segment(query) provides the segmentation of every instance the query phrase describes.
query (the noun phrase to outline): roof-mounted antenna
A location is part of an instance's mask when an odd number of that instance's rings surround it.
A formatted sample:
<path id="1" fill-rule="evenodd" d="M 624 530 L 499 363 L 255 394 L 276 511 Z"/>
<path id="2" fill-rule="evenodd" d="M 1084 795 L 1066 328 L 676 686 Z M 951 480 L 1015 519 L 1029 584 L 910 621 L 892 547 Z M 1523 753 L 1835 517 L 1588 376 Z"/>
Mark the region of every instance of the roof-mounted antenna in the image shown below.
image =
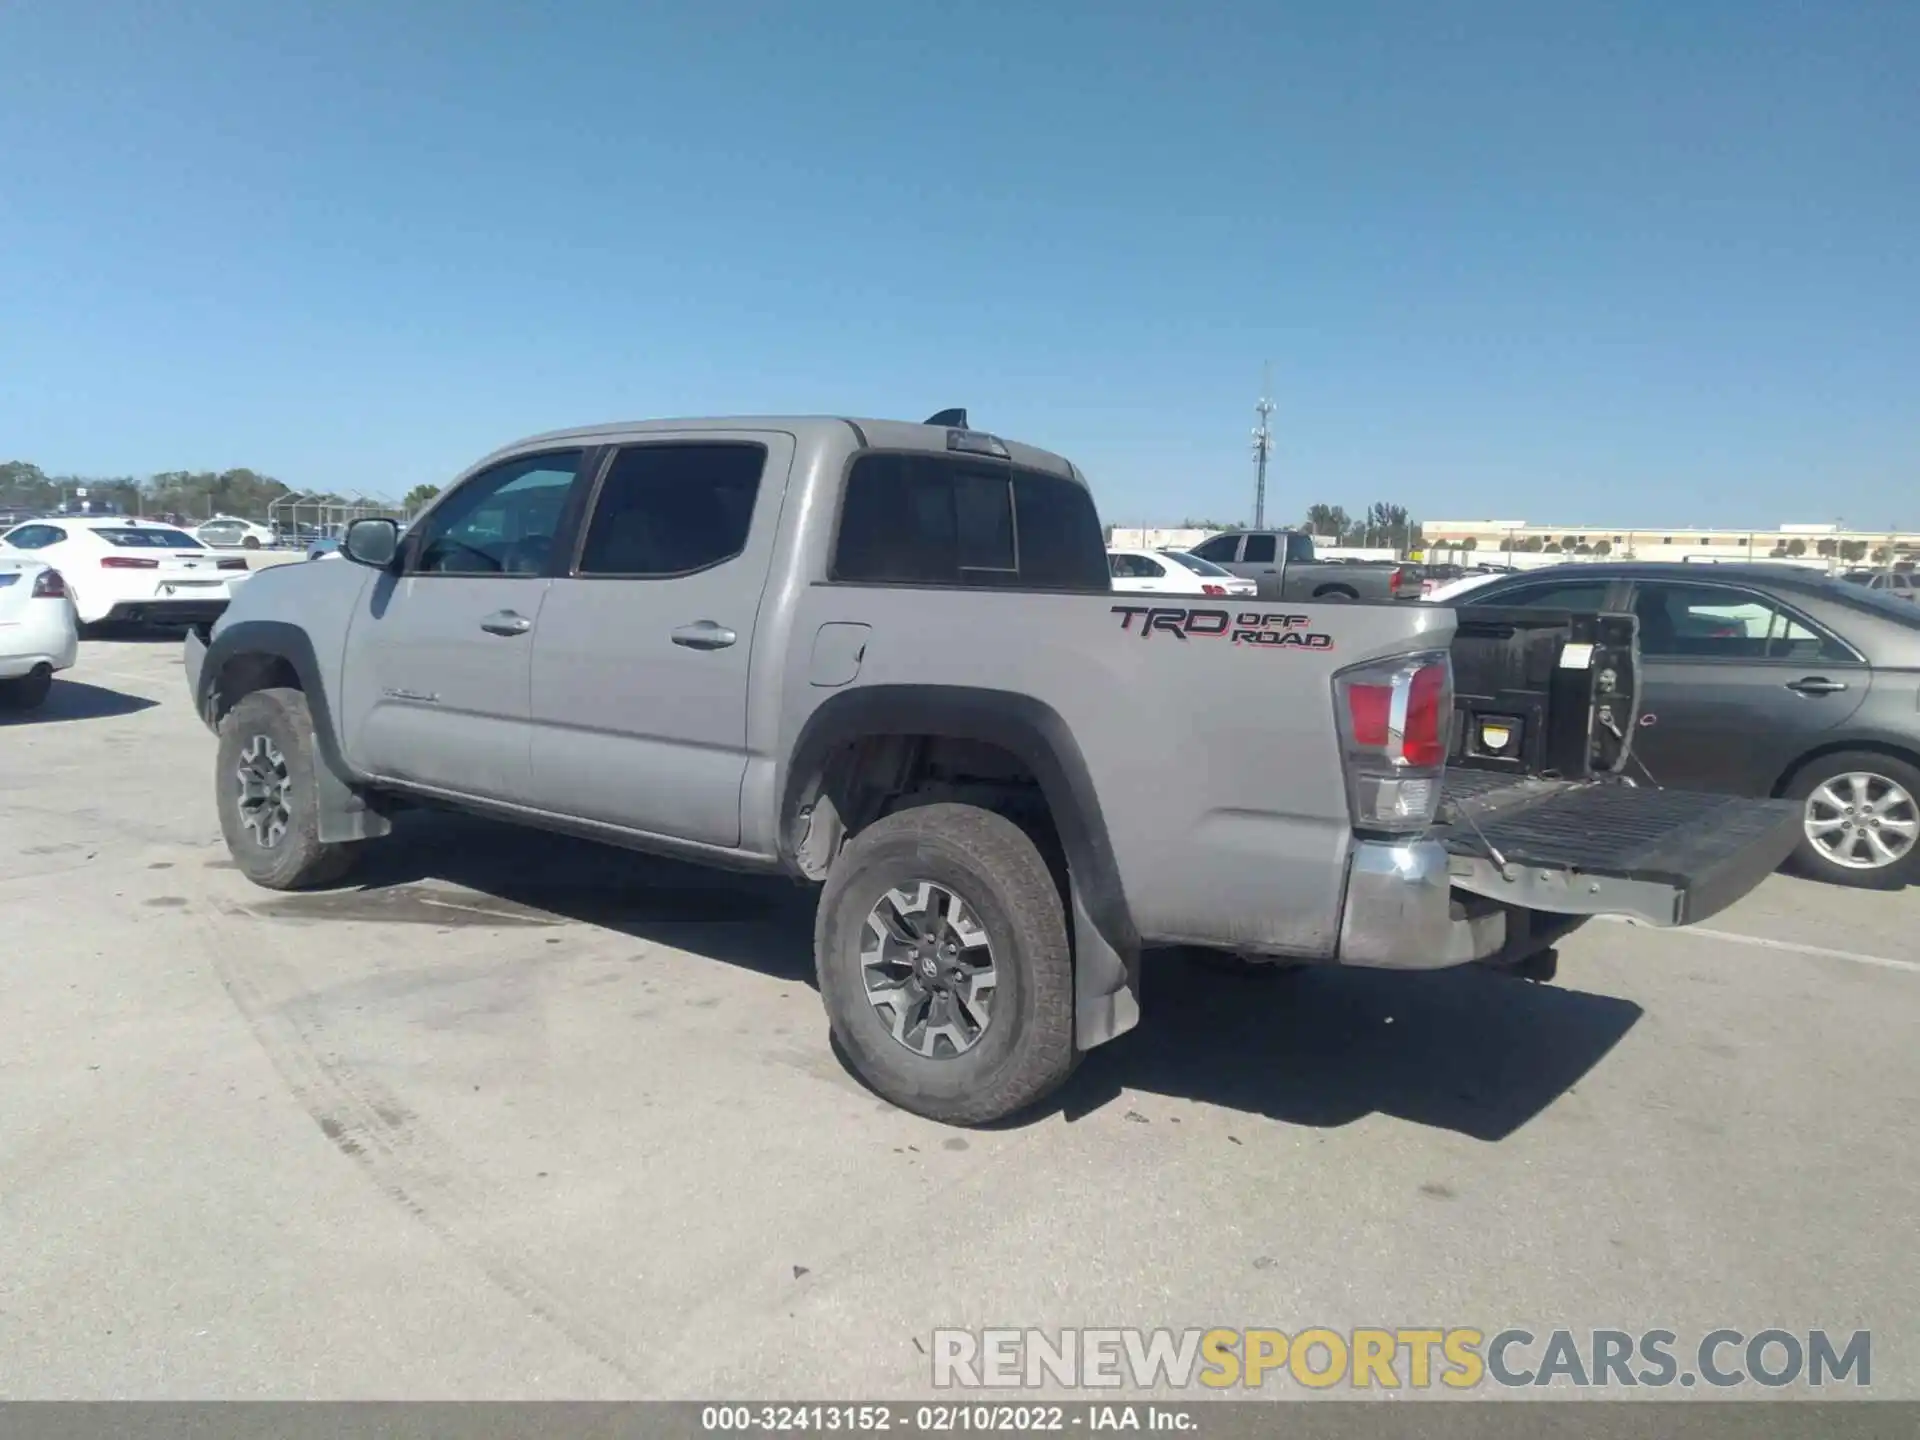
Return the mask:
<path id="1" fill-rule="evenodd" d="M 964 429 L 970 429 L 967 412 L 964 408 L 955 408 L 939 411 L 922 423 L 931 426 Z"/>

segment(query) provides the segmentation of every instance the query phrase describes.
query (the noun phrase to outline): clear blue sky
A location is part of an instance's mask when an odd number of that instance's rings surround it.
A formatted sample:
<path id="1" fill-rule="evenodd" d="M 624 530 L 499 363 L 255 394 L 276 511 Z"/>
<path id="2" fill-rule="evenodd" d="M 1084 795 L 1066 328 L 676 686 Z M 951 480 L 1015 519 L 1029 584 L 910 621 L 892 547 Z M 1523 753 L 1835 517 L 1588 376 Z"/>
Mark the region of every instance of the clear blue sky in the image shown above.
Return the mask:
<path id="1" fill-rule="evenodd" d="M 1249 511 L 1251 409 L 1267 359 L 1278 404 L 1271 512 L 1292 519 L 1310 501 L 1399 500 L 1419 515 L 1645 525 L 1826 519 L 1920 527 L 1920 2 L 1626 0 L 1587 4 L 1294 3 L 1196 6 L 1071 0 L 751 4 L 336 0 L 329 4 L 21 2 L 0 9 L 0 456 L 91 475 L 250 465 L 299 484 L 392 493 L 448 476 L 499 442 L 563 424 L 670 414 L 832 411 L 914 417 L 965 404 L 979 425 L 1070 453 L 1091 473 L 1107 518 L 1123 523 Z"/>

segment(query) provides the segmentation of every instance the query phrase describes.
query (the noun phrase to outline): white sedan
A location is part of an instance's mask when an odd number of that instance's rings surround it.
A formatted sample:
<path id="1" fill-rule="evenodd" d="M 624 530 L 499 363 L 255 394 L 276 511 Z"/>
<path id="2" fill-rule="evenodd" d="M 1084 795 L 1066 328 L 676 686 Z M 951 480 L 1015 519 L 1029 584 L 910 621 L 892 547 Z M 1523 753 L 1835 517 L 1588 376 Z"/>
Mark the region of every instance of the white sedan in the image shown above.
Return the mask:
<path id="1" fill-rule="evenodd" d="M 1114 591 L 1174 594 L 1252 597 L 1258 593 L 1255 581 L 1233 575 L 1216 564 L 1179 550 L 1110 549 L 1107 558 Z"/>
<path id="2" fill-rule="evenodd" d="M 0 553 L 0 709 L 29 709 L 39 706 L 47 696 L 55 673 L 72 667 L 78 655 L 78 621 L 61 572 L 38 560 L 11 558 Z"/>
<path id="3" fill-rule="evenodd" d="M 211 623 L 225 610 L 235 584 L 245 579 L 249 568 L 246 559 L 219 557 L 186 531 L 163 523 L 114 517 L 60 516 L 21 524 L 0 535 L 0 558 L 40 560 L 60 571 L 82 626 L 108 622 Z"/>
<path id="4" fill-rule="evenodd" d="M 276 532 L 270 527 L 240 518 L 221 516 L 199 525 L 193 533 L 202 543 L 217 548 L 243 548 L 252 550 L 273 547 L 279 542 Z"/>

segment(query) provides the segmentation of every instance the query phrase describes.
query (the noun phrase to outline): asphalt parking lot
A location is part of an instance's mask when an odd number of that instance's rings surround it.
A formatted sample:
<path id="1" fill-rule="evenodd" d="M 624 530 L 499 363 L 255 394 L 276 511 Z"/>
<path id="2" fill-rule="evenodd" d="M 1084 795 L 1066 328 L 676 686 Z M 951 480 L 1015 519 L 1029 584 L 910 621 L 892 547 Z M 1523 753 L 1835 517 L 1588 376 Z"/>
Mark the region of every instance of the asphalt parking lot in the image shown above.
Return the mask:
<path id="1" fill-rule="evenodd" d="M 1059 1103 L 1021 1125 L 984 1133 L 947 1130 L 894 1110 L 863 1091 L 833 1058 L 811 981 L 806 894 L 448 817 L 412 817 L 348 891 L 281 897 L 249 887 L 227 863 L 211 801 L 212 741 L 185 704 L 176 640 L 89 641 L 41 715 L 0 723 L 0 1394 L 10 1397 L 906 1397 L 927 1392 L 934 1326 L 1404 1326 L 1872 1329 L 1875 1396 L 1920 1397 L 1911 1255 L 1920 1103 L 1920 895 L 1846 893 L 1779 876 L 1701 932 L 1662 933 L 1597 922 L 1568 940 L 1553 986 L 1472 972 L 1409 976 L 1321 971 L 1250 981 L 1164 960 L 1149 971 L 1143 1028 L 1089 1057 Z"/>

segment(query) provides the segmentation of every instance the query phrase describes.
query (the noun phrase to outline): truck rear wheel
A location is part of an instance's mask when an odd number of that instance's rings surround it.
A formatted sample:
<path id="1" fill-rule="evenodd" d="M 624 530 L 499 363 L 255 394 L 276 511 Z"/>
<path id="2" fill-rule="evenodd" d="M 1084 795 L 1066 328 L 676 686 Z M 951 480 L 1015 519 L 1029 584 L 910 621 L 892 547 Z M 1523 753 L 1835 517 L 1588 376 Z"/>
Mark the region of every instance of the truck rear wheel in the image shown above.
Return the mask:
<path id="1" fill-rule="evenodd" d="M 225 840 L 238 869 L 255 883 L 274 890 L 296 890 L 328 884 L 343 878 L 358 858 L 358 843 L 323 843 L 318 837 L 319 801 L 313 726 L 306 696 L 295 688 L 266 688 L 246 694 L 220 722 L 216 781 L 217 806 Z"/>
<path id="2" fill-rule="evenodd" d="M 997 813 L 962 804 L 937 803 L 895 812 L 864 829 L 847 844 L 829 872 L 816 919 L 816 966 L 832 1032 L 859 1077 L 881 1096 L 909 1111 L 952 1124 L 979 1125 L 1018 1113 L 1056 1088 L 1075 1067 L 1072 957 L 1060 889 L 1036 844 L 1020 827 Z"/>

